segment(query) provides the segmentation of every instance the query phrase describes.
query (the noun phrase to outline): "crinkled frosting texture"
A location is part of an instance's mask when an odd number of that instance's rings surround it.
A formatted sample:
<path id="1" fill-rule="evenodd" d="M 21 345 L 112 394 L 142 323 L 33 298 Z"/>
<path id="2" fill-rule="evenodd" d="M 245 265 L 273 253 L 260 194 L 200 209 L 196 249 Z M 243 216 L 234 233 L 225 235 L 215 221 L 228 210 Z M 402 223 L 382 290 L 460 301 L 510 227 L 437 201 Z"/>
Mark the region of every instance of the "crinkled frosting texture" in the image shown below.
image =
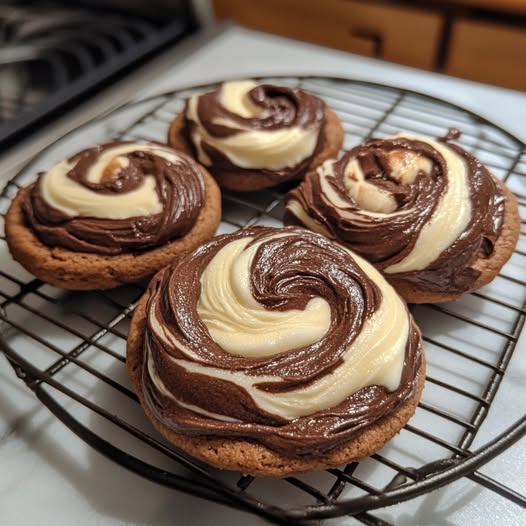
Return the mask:
<path id="1" fill-rule="evenodd" d="M 156 276 L 149 286 L 142 381 L 145 403 L 163 425 L 179 433 L 255 440 L 290 457 L 325 452 L 349 440 L 358 432 L 389 414 L 414 394 L 417 372 L 421 363 L 420 337 L 405 304 L 372 266 L 323 236 L 295 227 L 279 229 L 255 227 L 218 237 L 192 252 L 182 256 Z"/>
<path id="2" fill-rule="evenodd" d="M 204 180 L 199 167 L 192 159 L 166 146 L 151 143 L 113 142 L 84 150 L 52 167 L 49 171 L 42 173 L 23 203 L 23 210 L 29 225 L 39 239 L 48 246 L 59 246 L 73 251 L 109 255 L 144 250 L 164 244 L 189 232 L 194 225 L 205 198 Z"/>
<path id="3" fill-rule="evenodd" d="M 472 155 L 448 141 L 460 135 L 453 129 L 446 137 L 437 141 L 403 134 L 385 139 L 371 139 L 352 149 L 336 161 L 327 161 L 315 172 L 310 173 L 299 187 L 290 192 L 287 201 L 286 223 L 299 224 L 338 240 L 365 258 L 389 276 L 409 282 L 424 290 L 459 293 L 471 290 L 480 274 L 470 266 L 477 259 L 491 255 L 502 227 L 505 199 L 498 185 L 487 169 Z"/>
<path id="4" fill-rule="evenodd" d="M 185 112 L 188 136 L 195 149 L 199 162 L 213 169 L 234 172 L 256 171 L 265 174 L 276 183 L 297 176 L 307 168 L 315 154 L 322 146 L 322 130 L 325 120 L 325 105 L 322 100 L 301 90 L 266 84 L 259 84 L 249 80 L 225 82 L 215 91 L 192 96 L 187 103 Z"/>

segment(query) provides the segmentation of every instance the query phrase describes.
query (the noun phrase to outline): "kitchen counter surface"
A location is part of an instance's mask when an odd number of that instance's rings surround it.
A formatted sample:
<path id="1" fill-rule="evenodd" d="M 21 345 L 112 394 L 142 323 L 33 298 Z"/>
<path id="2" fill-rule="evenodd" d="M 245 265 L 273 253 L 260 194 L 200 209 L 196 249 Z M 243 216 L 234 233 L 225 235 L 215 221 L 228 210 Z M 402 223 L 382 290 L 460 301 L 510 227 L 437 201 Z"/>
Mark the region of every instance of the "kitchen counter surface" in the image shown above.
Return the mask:
<path id="1" fill-rule="evenodd" d="M 160 487 L 120 468 L 86 446 L 49 413 L 14 374 L 4 358 L 0 356 L 0 524 L 8 526 L 38 524 L 68 525 L 73 523 L 85 525 L 190 525 L 201 526 L 216 524 L 242 525 L 266 523 L 260 519 Z M 401 86 L 443 98 L 479 113 L 508 129 L 522 139 L 526 140 L 526 94 L 482 85 L 403 67 L 254 32 L 231 26 L 224 31 L 199 37 L 186 47 L 182 61 L 179 52 L 167 53 L 130 80 L 98 99 L 97 103 L 58 123 L 53 133 L 42 134 L 30 143 L 0 158 L 3 177 L 57 135 L 79 122 L 134 97 L 138 99 L 177 88 L 227 78 L 273 75 L 328 75 L 361 79 Z M 376 512 L 377 516 L 400 525 L 516 525 L 526 522 L 526 513 L 516 505 L 466 479 L 462 479 L 449 486 L 409 502 Z M 489 415 L 474 445 L 479 446 L 522 416 L 526 391 L 526 338 L 523 334 Z M 526 441 L 523 440 L 479 470 L 522 493 L 526 492 Z M 359 524 L 355 519 L 349 517 L 326 521 L 332 525 Z"/>

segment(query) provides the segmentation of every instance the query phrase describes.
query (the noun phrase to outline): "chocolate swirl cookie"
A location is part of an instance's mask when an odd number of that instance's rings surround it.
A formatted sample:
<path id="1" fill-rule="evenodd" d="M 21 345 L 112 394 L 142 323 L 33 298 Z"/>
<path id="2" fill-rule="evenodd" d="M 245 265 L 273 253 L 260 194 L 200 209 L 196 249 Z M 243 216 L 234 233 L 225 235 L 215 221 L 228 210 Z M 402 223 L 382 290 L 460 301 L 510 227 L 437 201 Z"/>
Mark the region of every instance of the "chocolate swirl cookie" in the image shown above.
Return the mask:
<path id="1" fill-rule="evenodd" d="M 420 334 L 404 302 L 371 265 L 323 236 L 297 228 L 272 228 L 254 227 L 218 237 L 180 258 L 157 274 L 135 312 L 129 333 L 127 363 L 132 383 L 149 418 L 165 436 L 190 453 L 214 465 L 247 473 L 278 476 L 334 466 L 369 455 L 393 436 L 413 413 L 423 385 L 424 365 Z"/>
<path id="2" fill-rule="evenodd" d="M 201 164 L 207 167 L 222 187 L 234 190 L 247 191 L 255 190 L 302 178 L 308 169 L 313 169 L 326 159 L 336 155 L 342 145 L 343 131 L 339 118 L 318 98 L 301 90 L 250 81 L 233 81 L 224 83 L 215 91 L 193 96 L 187 102 L 185 111 L 174 119 L 169 131 L 168 141 L 170 145 L 193 153 Z"/>
<path id="3" fill-rule="evenodd" d="M 219 221 L 220 213 L 219 192 L 214 182 L 204 169 L 187 156 L 160 144 L 124 142 L 113 142 L 84 150 L 39 175 L 35 183 L 19 192 L 7 213 L 6 230 L 8 245 L 14 257 L 35 275 L 50 283 L 61 287 L 75 289 L 105 288 L 139 280 L 149 276 L 172 259 L 180 251 L 192 248 L 212 235 Z"/>
<path id="4" fill-rule="evenodd" d="M 499 181 L 472 155 L 448 141 L 460 135 L 454 131 L 438 141 L 403 134 L 385 139 L 371 139 L 347 152 L 338 160 L 328 161 L 316 171 L 310 172 L 301 186 L 288 193 L 286 223 L 299 224 L 338 240 L 374 264 L 408 301 L 416 303 L 450 301 L 491 281 L 511 255 L 517 242 L 519 221 L 516 200 L 509 190 Z"/>

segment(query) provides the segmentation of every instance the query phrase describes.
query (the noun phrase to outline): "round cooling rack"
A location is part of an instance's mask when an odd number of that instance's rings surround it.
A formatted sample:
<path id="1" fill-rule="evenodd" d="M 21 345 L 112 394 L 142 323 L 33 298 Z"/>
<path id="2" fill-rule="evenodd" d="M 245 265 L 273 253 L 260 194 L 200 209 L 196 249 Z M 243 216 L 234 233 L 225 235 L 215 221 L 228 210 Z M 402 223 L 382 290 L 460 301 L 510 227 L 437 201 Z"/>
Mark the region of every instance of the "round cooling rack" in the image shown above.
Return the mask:
<path id="1" fill-rule="evenodd" d="M 162 439 L 147 421 L 128 382 L 125 365 L 125 343 L 130 316 L 146 285 L 138 284 L 113 290 L 76 293 L 60 291 L 35 279 L 10 259 L 3 232 L 0 239 L 0 346 L 19 377 L 58 418 L 88 444 L 117 463 L 157 483 L 225 505 L 248 511 L 282 524 L 312 524 L 312 520 L 351 514 L 365 524 L 388 524 L 372 515 L 371 510 L 408 500 L 465 476 L 526 508 L 526 498 L 476 470 L 526 434 L 526 415 L 488 442 L 472 447 L 512 358 L 526 316 L 526 234 L 524 230 L 526 211 L 526 145 L 509 133 L 478 116 L 452 104 L 408 90 L 346 79 L 280 77 L 261 80 L 302 88 L 323 98 L 339 115 L 344 125 L 346 150 L 371 136 L 382 137 L 402 131 L 441 138 L 453 127 L 463 131 L 458 143 L 477 157 L 517 193 L 523 218 L 520 242 L 509 263 L 491 284 L 453 304 L 421 305 L 412 310 L 426 341 L 428 369 L 426 387 L 414 418 L 381 451 L 366 460 L 318 473 L 283 479 L 260 479 L 216 470 L 187 456 Z M 125 106 L 68 134 L 36 157 L 6 185 L 0 196 L 1 221 L 13 196 L 39 172 L 80 149 L 116 138 L 165 142 L 169 123 L 191 94 L 213 86 L 202 86 L 164 94 Z M 245 194 L 224 191 L 221 234 L 254 224 L 281 226 L 284 193 L 273 189 Z"/>

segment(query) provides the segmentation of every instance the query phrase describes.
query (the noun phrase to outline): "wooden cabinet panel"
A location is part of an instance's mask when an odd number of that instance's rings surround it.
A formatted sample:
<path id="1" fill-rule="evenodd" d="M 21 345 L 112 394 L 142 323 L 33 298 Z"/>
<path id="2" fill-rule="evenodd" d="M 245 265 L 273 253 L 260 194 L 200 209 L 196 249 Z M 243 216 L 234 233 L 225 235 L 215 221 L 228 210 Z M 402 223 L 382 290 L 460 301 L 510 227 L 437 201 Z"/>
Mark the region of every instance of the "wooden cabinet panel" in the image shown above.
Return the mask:
<path id="1" fill-rule="evenodd" d="M 245 26 L 319 44 L 422 68 L 433 69 L 442 23 L 439 15 L 416 9 L 394 6 L 374 5 L 357 1 L 347 0 L 266 0 L 258 1 L 236 0 L 212 0 L 217 18 L 234 20 Z"/>
<path id="2" fill-rule="evenodd" d="M 454 22 L 451 41 L 446 68 L 446 73 L 470 79 L 522 90 L 526 90 L 526 29 L 464 19 Z"/>

